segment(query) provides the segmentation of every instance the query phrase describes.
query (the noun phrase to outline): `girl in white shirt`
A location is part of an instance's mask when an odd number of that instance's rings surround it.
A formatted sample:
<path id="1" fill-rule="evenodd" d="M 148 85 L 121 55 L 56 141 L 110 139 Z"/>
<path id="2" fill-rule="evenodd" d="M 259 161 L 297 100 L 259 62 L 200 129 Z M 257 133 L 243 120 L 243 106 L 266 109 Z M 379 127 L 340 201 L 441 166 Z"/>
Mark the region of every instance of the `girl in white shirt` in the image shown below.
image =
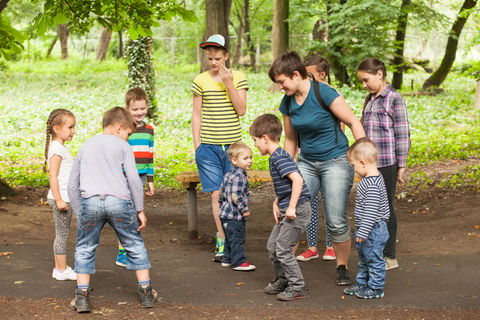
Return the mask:
<path id="1" fill-rule="evenodd" d="M 45 155 L 45 163 L 43 167 L 44 172 L 47 172 L 46 167 L 48 161 L 50 188 L 47 198 L 49 205 L 53 208 L 56 236 L 53 248 L 54 249 L 55 267 L 53 270 L 52 277 L 57 280 L 77 280 L 76 274 L 67 264 L 67 248 L 66 244 L 70 227 L 70 223 L 73 211 L 69 201 L 67 188 L 70 174 L 73 164 L 73 159 L 65 145 L 65 141 L 71 141 L 75 132 L 76 119 L 72 112 L 64 109 L 56 109 L 51 112 L 47 121 Z M 52 140 L 50 143 L 50 136 Z"/>

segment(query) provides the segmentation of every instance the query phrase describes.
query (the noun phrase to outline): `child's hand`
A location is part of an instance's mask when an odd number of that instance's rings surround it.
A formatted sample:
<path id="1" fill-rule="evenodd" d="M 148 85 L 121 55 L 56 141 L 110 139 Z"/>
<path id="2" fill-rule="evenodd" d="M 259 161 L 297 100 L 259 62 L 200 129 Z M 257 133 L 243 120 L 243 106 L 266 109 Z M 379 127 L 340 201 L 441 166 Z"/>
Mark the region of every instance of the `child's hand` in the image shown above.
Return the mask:
<path id="1" fill-rule="evenodd" d="M 292 220 L 296 218 L 296 209 L 294 208 L 290 208 L 290 207 L 286 210 L 286 215 L 284 216 L 288 219 Z"/>
<path id="2" fill-rule="evenodd" d="M 279 222 L 278 223 L 280 216 L 278 202 L 278 198 L 276 199 L 275 200 L 273 204 L 273 214 L 277 225 Z"/>
<path id="3" fill-rule="evenodd" d="M 66 203 L 66 202 L 61 199 L 61 200 L 56 201 L 56 204 L 59 211 L 68 211 L 68 207 Z"/>
<path id="4" fill-rule="evenodd" d="M 154 193 L 154 187 L 153 182 L 148 182 L 147 185 L 148 187 L 148 191 L 146 193 L 147 196 L 152 196 Z"/>
<path id="5" fill-rule="evenodd" d="M 220 64 L 219 67 L 219 73 L 222 80 L 225 85 L 229 84 L 233 84 L 233 74 L 232 69 L 227 69 L 224 64 Z"/>
<path id="6" fill-rule="evenodd" d="M 250 216 L 250 212 L 248 211 L 244 213 L 243 212 L 243 217 L 247 217 Z"/>
<path id="7" fill-rule="evenodd" d="M 359 243 L 363 243 L 365 240 L 358 237 L 356 237 L 356 242 Z"/>
<path id="8" fill-rule="evenodd" d="M 146 226 L 147 220 L 144 212 L 143 210 L 137 213 L 137 217 L 139 224 L 139 228 L 136 230 L 139 232 L 145 228 Z"/>

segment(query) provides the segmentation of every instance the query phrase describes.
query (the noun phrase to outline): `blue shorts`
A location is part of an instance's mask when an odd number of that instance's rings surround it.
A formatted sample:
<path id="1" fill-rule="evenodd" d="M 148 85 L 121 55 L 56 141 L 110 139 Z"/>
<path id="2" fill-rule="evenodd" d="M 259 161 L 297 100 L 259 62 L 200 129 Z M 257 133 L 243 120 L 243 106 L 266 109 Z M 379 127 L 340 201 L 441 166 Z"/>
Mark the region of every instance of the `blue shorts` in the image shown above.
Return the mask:
<path id="1" fill-rule="evenodd" d="M 195 155 L 196 162 L 200 177 L 203 191 L 205 193 L 219 190 L 225 174 L 233 168 L 228 158 L 227 151 L 230 145 L 219 145 L 201 144 L 196 150 Z"/>

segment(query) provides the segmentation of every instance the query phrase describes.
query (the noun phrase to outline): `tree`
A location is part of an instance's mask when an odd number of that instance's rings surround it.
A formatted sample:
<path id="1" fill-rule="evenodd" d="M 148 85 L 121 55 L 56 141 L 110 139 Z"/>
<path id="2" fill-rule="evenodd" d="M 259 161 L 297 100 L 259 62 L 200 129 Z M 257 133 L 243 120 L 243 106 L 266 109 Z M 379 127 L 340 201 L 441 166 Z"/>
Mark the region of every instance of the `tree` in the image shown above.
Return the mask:
<path id="1" fill-rule="evenodd" d="M 206 26 L 203 41 L 206 41 L 211 35 L 218 34 L 223 35 L 228 45 L 230 46 L 230 40 L 228 28 L 232 4 L 232 0 L 205 0 L 206 8 Z M 202 49 L 201 56 L 201 68 L 200 72 L 204 72 L 209 69 L 205 52 Z M 226 67 L 229 68 L 230 64 L 230 60 L 226 60 Z"/>
<path id="2" fill-rule="evenodd" d="M 61 49 L 61 58 L 65 60 L 66 59 L 68 58 L 68 40 L 70 33 L 70 28 L 68 28 L 66 24 L 60 24 L 59 22 L 58 27 L 58 34 L 60 39 Z"/>
<path id="3" fill-rule="evenodd" d="M 96 52 L 96 60 L 97 60 L 101 61 L 105 59 L 108 52 L 113 33 L 113 31 L 101 26 L 101 29 L 99 43 Z"/>
<path id="4" fill-rule="evenodd" d="M 398 25 L 395 40 L 398 46 L 395 52 L 394 63 L 393 63 L 396 69 L 393 74 L 392 85 L 393 89 L 401 89 L 403 81 L 403 75 L 404 53 L 404 44 L 407 26 L 408 14 L 408 7 L 411 3 L 411 0 L 402 0 L 402 2 L 400 10 L 400 14 L 398 20 Z"/>
<path id="5" fill-rule="evenodd" d="M 453 25 L 451 31 L 450 35 L 448 39 L 443 60 L 439 67 L 424 83 L 422 87 L 423 87 L 424 91 L 432 86 L 440 86 L 447 76 L 454 62 L 455 61 L 459 38 L 463 28 L 471 12 L 470 8 L 473 9 L 477 3 L 477 0 L 465 0 Z"/>
<path id="6" fill-rule="evenodd" d="M 272 61 L 282 54 L 287 52 L 288 48 L 289 30 L 288 24 L 289 10 L 289 0 L 274 0 L 274 9 L 272 29 L 272 38 L 271 42 L 272 48 Z M 268 90 L 269 91 L 278 91 L 279 89 L 278 85 L 272 82 Z"/>
<path id="7" fill-rule="evenodd" d="M 1 0 L 0 3 L 0 59 L 2 56 L 7 60 L 11 60 L 11 55 L 20 53 L 24 50 L 24 46 L 22 44 L 27 38 L 24 34 L 19 31 L 11 26 L 10 24 L 1 14 L 7 7 L 9 0 Z"/>

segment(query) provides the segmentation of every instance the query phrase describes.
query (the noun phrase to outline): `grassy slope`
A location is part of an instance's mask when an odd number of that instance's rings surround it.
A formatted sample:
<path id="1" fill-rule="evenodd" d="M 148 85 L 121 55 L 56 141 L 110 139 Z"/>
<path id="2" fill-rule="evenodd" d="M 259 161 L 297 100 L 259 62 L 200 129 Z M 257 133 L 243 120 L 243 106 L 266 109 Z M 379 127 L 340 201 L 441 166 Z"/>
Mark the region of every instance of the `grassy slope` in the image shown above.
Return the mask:
<path id="1" fill-rule="evenodd" d="M 45 141 L 45 123 L 49 113 L 56 108 L 65 108 L 73 111 L 77 119 L 77 133 L 72 142 L 67 144 L 74 155 L 82 143 L 90 137 L 101 132 L 101 120 L 103 112 L 116 105 L 123 106 L 123 97 L 127 87 L 124 62 L 120 61 L 105 61 L 101 63 L 90 60 L 73 59 L 68 61 L 44 61 L 32 63 L 25 62 L 9 63 L 6 71 L 0 74 L 0 145 L 0 176 L 12 185 L 48 186 L 48 176 L 41 171 Z M 480 130 L 477 110 L 473 110 L 475 81 L 452 74 L 442 86 L 447 92 L 438 96 L 406 97 L 412 136 L 412 146 L 409 159 L 409 165 L 423 164 L 448 158 L 462 158 L 479 155 Z M 171 66 L 157 66 L 158 99 L 160 111 L 156 132 L 156 170 L 155 179 L 157 186 L 172 187 L 179 186 L 173 179 L 178 172 L 195 170 L 193 147 L 190 128 L 191 114 L 191 83 L 196 74 L 197 67 L 193 65 Z M 265 92 L 270 83 L 265 71 L 259 74 L 247 73 L 250 89 L 248 93 L 248 114 L 241 118 L 244 141 L 253 145 L 248 133 L 248 126 L 255 117 L 266 112 L 274 113 L 281 117 L 277 109 L 283 94 Z M 358 117 L 361 113 L 365 91 L 343 88 L 341 92 Z M 268 169 L 267 157 L 260 157 L 256 152 L 253 169 Z M 407 74 L 405 84 L 413 79 L 419 88 L 427 74 Z M 347 128 L 350 140 L 354 139 Z"/>

